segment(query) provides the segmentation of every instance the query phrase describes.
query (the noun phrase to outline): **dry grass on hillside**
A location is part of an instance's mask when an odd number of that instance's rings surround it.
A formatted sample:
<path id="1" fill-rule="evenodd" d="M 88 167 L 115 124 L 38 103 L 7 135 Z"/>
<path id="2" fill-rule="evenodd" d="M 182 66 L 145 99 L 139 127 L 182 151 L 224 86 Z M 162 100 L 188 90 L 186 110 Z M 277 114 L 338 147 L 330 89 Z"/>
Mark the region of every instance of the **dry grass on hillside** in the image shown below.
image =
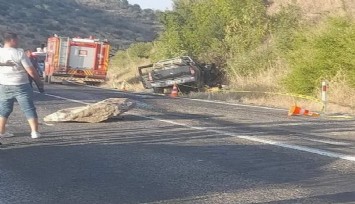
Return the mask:
<path id="1" fill-rule="evenodd" d="M 289 108 L 296 103 L 296 104 L 313 111 L 321 112 L 323 108 L 323 105 L 314 101 L 282 94 L 287 94 L 283 88 L 281 82 L 289 72 L 286 63 L 279 59 L 271 68 L 254 76 L 236 76 L 234 80 L 231 83 L 229 90 L 224 90 L 223 92 L 207 93 L 193 93 L 189 94 L 189 97 L 193 98 L 217 100 L 222 101 L 250 104 L 288 109 Z M 348 114 L 355 115 L 355 89 L 349 86 L 344 73 L 339 72 L 335 78 L 330 82 L 329 101 L 327 113 L 335 114 Z M 321 85 L 314 95 L 314 98 L 320 99 Z M 246 93 L 243 91 L 251 91 Z"/>
<path id="2" fill-rule="evenodd" d="M 352 109 L 355 109 L 355 89 L 349 86 L 343 74 L 339 73 L 331 82 L 330 80 L 330 92 L 329 94 L 330 102 L 333 103 L 339 104 L 341 106 L 348 107 Z"/>
<path id="3" fill-rule="evenodd" d="M 251 76 L 246 76 L 236 75 L 233 80 L 230 81 L 230 84 L 231 88 L 239 90 L 260 91 L 269 92 L 276 91 L 278 92 L 283 91 L 280 82 L 283 78 L 287 75 L 288 71 L 285 64 L 282 60 L 278 60 L 272 67 L 265 71 L 259 72 L 258 74 Z"/>
<path id="4" fill-rule="evenodd" d="M 285 93 L 279 85 L 280 80 L 284 77 L 287 72 L 278 72 L 277 69 L 271 69 L 253 77 L 239 77 L 231 88 L 232 89 L 221 92 L 209 93 L 191 93 L 189 97 L 193 98 L 217 100 L 222 101 L 243 103 L 287 109 L 296 103 L 298 105 L 307 109 L 318 112 L 322 112 L 323 105 L 314 101 L 291 96 L 283 95 L 281 94 Z M 344 76 L 340 73 L 330 82 L 329 97 L 329 101 L 327 113 L 336 114 L 348 114 L 355 115 L 355 89 L 351 88 L 347 83 Z M 321 85 L 318 90 L 315 98 L 320 99 Z M 239 92 L 240 90 L 245 91 L 250 91 L 249 93 Z"/>
<path id="5" fill-rule="evenodd" d="M 300 6 L 304 14 L 310 17 L 314 17 L 324 15 L 329 15 L 330 13 L 335 15 L 344 14 L 349 14 L 353 16 L 355 16 L 355 1 L 353 0 L 271 0 L 270 3 L 269 11 L 271 14 L 275 13 L 280 10 L 281 7 L 290 4 L 296 3 L 296 5 Z"/>
<path id="6" fill-rule="evenodd" d="M 125 68 L 113 67 L 111 67 L 111 68 L 108 75 L 108 81 L 102 86 L 108 88 L 120 89 L 124 89 L 130 91 L 140 91 L 144 90 L 144 89 L 139 79 L 138 73 L 138 69 L 136 69 L 140 66 L 146 65 L 151 63 L 151 61 L 147 59 L 140 59 L 139 61 L 135 61 L 127 59 L 128 63 L 129 62 Z"/>

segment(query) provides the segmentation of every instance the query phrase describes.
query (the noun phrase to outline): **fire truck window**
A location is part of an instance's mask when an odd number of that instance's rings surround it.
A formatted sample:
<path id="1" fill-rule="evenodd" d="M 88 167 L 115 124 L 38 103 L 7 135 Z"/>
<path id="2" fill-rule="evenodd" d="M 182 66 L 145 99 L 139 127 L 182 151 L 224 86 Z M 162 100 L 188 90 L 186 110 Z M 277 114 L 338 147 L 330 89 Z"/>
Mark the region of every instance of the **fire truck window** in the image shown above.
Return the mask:
<path id="1" fill-rule="evenodd" d="M 79 56 L 87 56 L 88 55 L 88 51 L 86 50 L 80 50 L 79 52 Z"/>

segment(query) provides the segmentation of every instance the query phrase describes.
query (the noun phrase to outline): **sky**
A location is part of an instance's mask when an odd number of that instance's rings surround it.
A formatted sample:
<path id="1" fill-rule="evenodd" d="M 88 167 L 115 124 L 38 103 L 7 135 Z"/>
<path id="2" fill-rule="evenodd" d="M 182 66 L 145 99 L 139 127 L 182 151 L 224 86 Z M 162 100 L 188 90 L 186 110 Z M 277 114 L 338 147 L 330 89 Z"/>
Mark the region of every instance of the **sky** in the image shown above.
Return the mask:
<path id="1" fill-rule="evenodd" d="M 143 10 L 147 8 L 163 10 L 170 9 L 172 8 L 172 0 L 128 0 L 130 4 L 139 4 Z"/>

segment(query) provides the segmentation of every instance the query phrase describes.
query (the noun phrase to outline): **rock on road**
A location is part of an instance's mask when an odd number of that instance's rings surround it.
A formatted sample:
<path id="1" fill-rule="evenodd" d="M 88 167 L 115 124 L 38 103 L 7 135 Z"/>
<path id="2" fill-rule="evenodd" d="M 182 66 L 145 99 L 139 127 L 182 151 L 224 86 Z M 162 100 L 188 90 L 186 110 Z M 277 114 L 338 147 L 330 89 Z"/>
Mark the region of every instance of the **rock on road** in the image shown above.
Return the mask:
<path id="1" fill-rule="evenodd" d="M 95 124 L 67 123 L 50 125 L 42 123 L 41 127 L 44 137 L 38 140 L 30 140 L 26 120 L 17 106 L 10 120 L 8 128 L 15 133 L 15 137 L 2 139 L 3 144 L 0 148 L 0 204 L 21 204 L 25 203 L 42 204 L 80 204 L 95 203 L 99 204 L 140 203 L 222 203 L 266 203 L 270 204 L 285 203 L 355 203 L 355 121 L 351 120 L 344 121 L 306 118 L 287 118 L 287 111 L 242 105 L 233 105 L 186 99 L 171 99 L 155 95 L 125 93 L 82 86 L 50 85 L 47 89 L 47 95 L 36 94 L 39 115 L 43 117 L 58 110 L 115 97 L 125 97 L 135 100 L 139 106 L 135 110 L 105 123 Z"/>

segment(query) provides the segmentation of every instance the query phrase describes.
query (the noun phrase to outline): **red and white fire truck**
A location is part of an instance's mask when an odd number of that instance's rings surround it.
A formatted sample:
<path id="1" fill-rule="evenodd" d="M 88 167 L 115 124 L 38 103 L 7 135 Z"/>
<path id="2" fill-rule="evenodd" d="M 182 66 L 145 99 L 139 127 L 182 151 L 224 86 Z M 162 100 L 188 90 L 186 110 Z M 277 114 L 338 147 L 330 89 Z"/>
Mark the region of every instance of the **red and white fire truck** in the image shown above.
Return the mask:
<path id="1" fill-rule="evenodd" d="M 98 39 L 94 39 L 93 37 L 87 38 L 74 38 L 54 36 L 48 39 L 47 48 L 47 56 L 45 64 L 44 78 L 46 82 L 50 83 L 54 82 L 60 82 L 65 80 L 72 81 L 90 83 L 101 83 L 105 81 L 107 75 L 109 60 L 110 46 L 107 40 L 102 41 Z"/>

